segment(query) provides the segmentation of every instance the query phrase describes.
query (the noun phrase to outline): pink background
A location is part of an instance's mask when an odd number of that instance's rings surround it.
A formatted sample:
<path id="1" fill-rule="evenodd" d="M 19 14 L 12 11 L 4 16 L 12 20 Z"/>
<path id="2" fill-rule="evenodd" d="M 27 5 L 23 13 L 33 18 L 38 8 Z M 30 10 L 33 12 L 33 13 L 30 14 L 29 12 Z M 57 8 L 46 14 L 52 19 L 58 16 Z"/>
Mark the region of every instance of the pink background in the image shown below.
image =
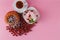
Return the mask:
<path id="1" fill-rule="evenodd" d="M 6 24 L 4 20 L 4 17 L 7 12 L 13 10 L 12 5 L 12 3 L 15 1 L 13 0 L 0 0 L 0 40 L 60 40 L 60 0 L 31 0 L 33 1 L 27 0 L 30 6 L 33 6 L 37 8 L 40 13 L 41 16 L 39 21 L 33 29 L 32 28 L 33 31 L 28 33 L 27 35 L 19 36 L 17 37 L 13 36 L 7 31 L 5 25 L 6 27 Z"/>

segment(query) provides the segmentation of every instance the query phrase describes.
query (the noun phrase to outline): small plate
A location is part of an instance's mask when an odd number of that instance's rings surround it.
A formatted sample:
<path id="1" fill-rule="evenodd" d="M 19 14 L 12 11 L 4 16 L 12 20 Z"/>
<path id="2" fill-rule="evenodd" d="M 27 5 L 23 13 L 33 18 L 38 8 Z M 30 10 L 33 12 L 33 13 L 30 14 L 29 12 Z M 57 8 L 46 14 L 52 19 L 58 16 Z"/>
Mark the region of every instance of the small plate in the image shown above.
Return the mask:
<path id="1" fill-rule="evenodd" d="M 30 7 L 23 13 L 23 17 L 25 21 L 29 24 L 33 24 L 38 21 L 38 20 L 40 17 L 40 15 L 36 8 L 32 7 Z"/>
<path id="2" fill-rule="evenodd" d="M 28 6 L 28 2 L 27 4 L 26 0 L 15 0 L 13 4 L 13 6 L 14 10 L 18 12 L 18 13 L 22 13 L 27 10 Z M 17 3 L 18 2 L 20 3 Z M 17 8 L 17 6 L 18 6 L 18 7 Z M 22 7 L 21 8 L 21 6 L 22 6 Z M 20 7 L 20 8 L 19 9 L 19 7 Z"/>

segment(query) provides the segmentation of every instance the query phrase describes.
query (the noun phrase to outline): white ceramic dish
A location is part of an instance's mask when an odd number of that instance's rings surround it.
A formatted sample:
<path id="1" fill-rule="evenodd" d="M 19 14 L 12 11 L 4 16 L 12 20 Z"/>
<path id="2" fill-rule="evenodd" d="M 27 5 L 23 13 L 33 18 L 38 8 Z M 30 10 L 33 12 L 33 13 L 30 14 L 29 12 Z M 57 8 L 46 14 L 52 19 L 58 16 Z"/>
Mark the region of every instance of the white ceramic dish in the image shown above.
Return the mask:
<path id="1" fill-rule="evenodd" d="M 27 0 L 15 0 L 13 4 L 13 9 L 19 13 L 22 13 L 27 10 L 28 6 L 28 3 L 25 1 Z M 23 7 L 21 8 L 17 8 L 16 5 L 16 3 L 19 1 L 21 1 L 23 3 Z"/>
<path id="2" fill-rule="evenodd" d="M 40 15 L 36 8 L 32 7 L 30 7 L 26 10 L 30 10 L 26 13 L 26 12 L 23 13 L 23 17 L 25 21 L 29 24 L 32 24 L 38 21 L 40 17 Z M 29 22 L 29 20 L 27 20 L 29 16 L 30 14 L 31 16 L 31 17 L 34 21 L 33 22 Z M 32 10 L 33 10 L 33 12 L 29 12 Z M 30 18 L 29 17 L 29 19 L 30 19 Z"/>

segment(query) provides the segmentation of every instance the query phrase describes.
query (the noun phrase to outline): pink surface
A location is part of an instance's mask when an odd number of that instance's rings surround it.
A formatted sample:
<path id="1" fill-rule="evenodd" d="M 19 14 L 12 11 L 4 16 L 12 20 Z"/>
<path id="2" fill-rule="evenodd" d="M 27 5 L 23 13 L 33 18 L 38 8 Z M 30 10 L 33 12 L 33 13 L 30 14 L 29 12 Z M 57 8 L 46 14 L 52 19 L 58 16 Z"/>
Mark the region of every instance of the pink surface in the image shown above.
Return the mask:
<path id="1" fill-rule="evenodd" d="M 14 0 L 0 0 L 0 40 L 60 40 L 60 0 L 32 0 L 30 3 L 30 0 L 26 0 L 28 1 L 30 6 L 33 6 L 37 8 L 41 15 L 41 17 L 39 21 L 33 29 L 32 28 L 33 31 L 29 33 L 25 36 L 25 35 L 17 37 L 13 36 L 7 31 L 5 26 L 6 26 L 5 22 L 4 21 L 4 17 L 7 12 L 11 10 L 13 10 L 12 5 L 12 4 Z"/>

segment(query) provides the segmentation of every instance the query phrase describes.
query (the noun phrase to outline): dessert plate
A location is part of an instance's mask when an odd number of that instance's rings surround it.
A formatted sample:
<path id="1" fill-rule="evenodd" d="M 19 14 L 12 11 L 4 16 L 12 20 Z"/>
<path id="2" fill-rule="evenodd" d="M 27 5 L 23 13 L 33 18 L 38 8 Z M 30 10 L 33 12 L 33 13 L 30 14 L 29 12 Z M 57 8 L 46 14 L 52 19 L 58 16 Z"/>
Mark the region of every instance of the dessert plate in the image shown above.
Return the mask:
<path id="1" fill-rule="evenodd" d="M 37 22 L 40 16 L 40 15 L 36 8 L 32 7 L 30 7 L 23 13 L 23 17 L 25 21 L 29 24 L 33 24 L 33 23 Z"/>
<path id="2" fill-rule="evenodd" d="M 15 0 L 13 4 L 13 9 L 19 13 L 22 13 L 27 10 L 28 6 L 28 2 L 27 4 L 26 0 Z"/>

